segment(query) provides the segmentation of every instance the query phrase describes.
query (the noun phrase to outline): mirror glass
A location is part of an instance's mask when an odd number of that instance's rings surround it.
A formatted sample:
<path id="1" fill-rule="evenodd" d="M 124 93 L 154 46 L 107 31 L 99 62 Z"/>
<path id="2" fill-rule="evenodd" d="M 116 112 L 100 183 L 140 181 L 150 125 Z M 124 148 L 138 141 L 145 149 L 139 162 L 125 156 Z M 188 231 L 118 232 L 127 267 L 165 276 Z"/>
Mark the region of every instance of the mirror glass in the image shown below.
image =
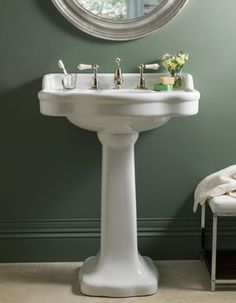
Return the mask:
<path id="1" fill-rule="evenodd" d="M 122 21 L 136 18 L 144 16 L 149 13 L 165 0 L 104 0 L 75 0 L 78 4 L 88 11 L 99 17 L 112 20 L 118 20 L 116 21 L 122 20 Z"/>
<path id="2" fill-rule="evenodd" d="M 89 34 L 99 38 L 116 41 L 124 41 L 136 39 L 147 36 L 163 26 L 177 15 L 189 0 L 51 0 L 63 16 L 79 29 Z"/>

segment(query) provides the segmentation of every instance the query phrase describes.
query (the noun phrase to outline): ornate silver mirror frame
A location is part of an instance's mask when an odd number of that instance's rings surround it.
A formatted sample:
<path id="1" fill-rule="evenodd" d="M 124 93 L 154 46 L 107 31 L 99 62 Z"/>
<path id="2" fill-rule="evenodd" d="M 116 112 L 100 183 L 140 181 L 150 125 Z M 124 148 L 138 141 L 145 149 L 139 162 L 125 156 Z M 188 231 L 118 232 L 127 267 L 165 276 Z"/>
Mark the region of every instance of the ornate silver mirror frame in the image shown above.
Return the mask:
<path id="1" fill-rule="evenodd" d="M 174 17 L 184 6 L 189 0 L 165 0 L 148 14 L 142 17 L 123 21 L 115 21 L 99 17 L 91 13 L 78 4 L 75 0 L 51 0 L 64 17 L 79 29 L 93 36 L 108 40 L 121 41 L 137 39 L 149 35 L 164 25 Z"/>

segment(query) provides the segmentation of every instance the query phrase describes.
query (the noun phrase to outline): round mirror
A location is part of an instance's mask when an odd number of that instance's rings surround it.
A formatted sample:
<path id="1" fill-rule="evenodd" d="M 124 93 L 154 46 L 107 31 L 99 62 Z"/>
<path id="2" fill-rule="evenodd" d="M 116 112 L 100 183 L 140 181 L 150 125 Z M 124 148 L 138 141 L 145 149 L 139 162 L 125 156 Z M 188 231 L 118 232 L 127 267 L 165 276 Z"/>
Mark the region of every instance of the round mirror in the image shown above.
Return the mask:
<path id="1" fill-rule="evenodd" d="M 181 10 L 188 0 L 52 0 L 52 1 L 58 9 L 70 22 L 83 31 L 97 37 L 110 40 L 130 40 L 143 37 L 155 31 L 170 20 Z"/>

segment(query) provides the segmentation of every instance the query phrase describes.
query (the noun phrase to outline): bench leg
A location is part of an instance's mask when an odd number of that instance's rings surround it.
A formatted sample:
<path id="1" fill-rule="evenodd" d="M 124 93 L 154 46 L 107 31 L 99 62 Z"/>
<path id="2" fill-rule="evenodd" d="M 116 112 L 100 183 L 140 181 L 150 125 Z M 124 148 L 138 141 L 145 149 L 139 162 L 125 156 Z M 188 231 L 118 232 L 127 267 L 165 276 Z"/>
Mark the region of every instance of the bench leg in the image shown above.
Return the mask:
<path id="1" fill-rule="evenodd" d="M 213 221 L 212 238 L 212 256 L 211 273 L 211 291 L 215 291 L 216 269 L 216 264 L 217 246 L 217 214 L 213 214 Z"/>
<path id="2" fill-rule="evenodd" d="M 201 243 L 200 260 L 202 261 L 204 260 L 205 248 L 205 214 L 206 206 L 205 202 L 202 206 L 201 213 Z"/>

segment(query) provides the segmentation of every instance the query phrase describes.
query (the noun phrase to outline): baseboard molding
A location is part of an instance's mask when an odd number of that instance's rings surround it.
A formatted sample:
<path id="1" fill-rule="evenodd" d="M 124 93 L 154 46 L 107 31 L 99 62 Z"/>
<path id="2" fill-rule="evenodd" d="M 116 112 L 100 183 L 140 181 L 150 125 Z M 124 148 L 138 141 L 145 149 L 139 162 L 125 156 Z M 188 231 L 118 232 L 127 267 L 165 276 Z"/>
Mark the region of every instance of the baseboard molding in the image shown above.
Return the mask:
<path id="1" fill-rule="evenodd" d="M 11 220 L 0 220 L 0 239 L 41 238 L 89 238 L 100 237 L 100 219 L 95 218 L 93 219 L 39 219 Z M 200 222 L 199 218 L 188 217 L 179 219 L 167 218 L 138 218 L 137 223 L 139 237 L 164 237 L 168 236 L 183 237 L 198 237 L 200 234 Z M 236 234 L 236 226 L 235 221 L 232 219 L 223 223 L 220 229 L 220 234 L 232 236 Z M 210 222 L 206 225 L 209 226 L 208 231 L 209 233 L 211 231 Z"/>
<path id="2" fill-rule="evenodd" d="M 29 262 L 74 261 L 82 261 L 87 257 L 96 254 L 99 249 L 100 237 L 100 219 L 46 219 L 36 220 L 32 219 L 20 220 L 0 220 L 0 262 Z M 200 247 L 200 218 L 187 217 L 189 218 L 139 218 L 137 223 L 138 229 L 138 241 L 140 253 L 147 255 L 157 260 L 164 259 L 198 259 Z M 222 243 L 224 247 L 231 247 L 235 243 L 236 233 L 236 225 L 232 218 L 220 224 L 220 229 L 219 238 L 223 239 Z M 206 236 L 208 245 L 210 246 L 210 241 L 211 229 L 207 228 Z M 206 225 L 210 226 L 210 222 Z"/>
<path id="3" fill-rule="evenodd" d="M 100 237 L 100 219 L 93 218 L 95 219 L 43 219 L 39 220 L 34 219 L 16 220 L 0 220 L 0 239 L 12 239 L 41 238 L 89 238 Z M 165 218 L 138 218 L 137 222 L 138 230 L 138 237 L 151 237 L 174 236 L 178 237 L 193 236 L 199 236 L 200 229 L 199 228 L 199 220 L 194 218 L 183 218 L 179 219 Z"/>

